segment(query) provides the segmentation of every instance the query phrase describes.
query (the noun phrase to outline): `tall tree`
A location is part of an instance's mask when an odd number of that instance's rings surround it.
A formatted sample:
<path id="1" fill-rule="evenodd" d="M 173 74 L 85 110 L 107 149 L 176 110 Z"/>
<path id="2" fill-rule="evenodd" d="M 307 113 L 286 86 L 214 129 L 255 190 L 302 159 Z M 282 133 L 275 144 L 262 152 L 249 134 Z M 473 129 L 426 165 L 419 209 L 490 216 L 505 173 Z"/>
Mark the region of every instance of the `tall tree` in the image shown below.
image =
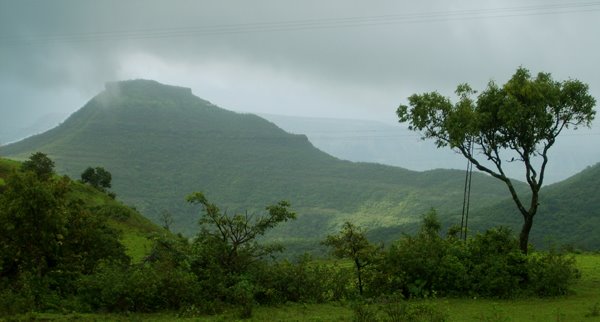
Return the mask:
<path id="1" fill-rule="evenodd" d="M 539 204 L 539 193 L 544 181 L 544 176 L 548 160 L 548 152 L 555 143 L 556 139 L 565 128 L 591 125 L 595 115 L 595 100 L 588 92 L 588 85 L 573 79 L 560 82 L 554 81 L 549 73 L 540 73 L 534 78 L 527 69 L 520 67 L 508 82 L 501 87 L 491 80 L 485 90 L 475 97 L 476 93 L 468 84 L 460 84 L 455 92 L 459 100 L 453 104 L 450 99 L 436 92 L 412 95 L 408 99 L 410 105 L 400 105 L 396 112 L 400 122 L 408 122 L 411 130 L 420 131 L 424 138 L 435 140 L 438 147 L 448 147 L 460 153 L 482 171 L 504 182 L 523 218 L 523 224 L 519 235 L 521 252 L 527 253 L 529 236 Z M 522 162 L 530 194 L 524 195 L 517 192 L 511 180 L 505 173 L 505 162 Z"/>

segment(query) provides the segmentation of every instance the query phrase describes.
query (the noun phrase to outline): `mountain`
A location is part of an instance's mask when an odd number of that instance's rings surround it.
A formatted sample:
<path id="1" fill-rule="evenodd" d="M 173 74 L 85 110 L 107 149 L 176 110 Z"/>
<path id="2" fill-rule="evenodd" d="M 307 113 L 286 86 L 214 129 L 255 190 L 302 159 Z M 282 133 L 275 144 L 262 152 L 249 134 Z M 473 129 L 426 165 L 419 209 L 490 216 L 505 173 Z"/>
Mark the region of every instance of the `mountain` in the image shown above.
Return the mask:
<path id="1" fill-rule="evenodd" d="M 195 191 L 202 191 L 213 202 L 230 212 L 238 211 L 259 212 L 267 205 L 282 200 L 289 200 L 299 219 L 275 230 L 270 238 L 299 241 L 319 238 L 338 229 L 344 221 L 349 220 L 378 232 L 375 237 L 389 239 L 414 226 L 430 208 L 435 207 L 445 224 L 456 223 L 462 207 L 464 172 L 456 170 L 437 170 L 418 172 L 385 165 L 342 161 L 315 148 L 304 135 L 290 134 L 268 121 L 255 115 L 235 113 L 218 107 L 193 95 L 190 89 L 165 85 L 150 80 L 134 80 L 107 84 L 106 89 L 57 127 L 46 132 L 0 148 L 0 155 L 23 160 L 36 151 L 44 152 L 54 160 L 59 171 L 77 179 L 87 166 L 101 166 L 110 171 L 113 177 L 113 189 L 122 200 L 133 206 L 156 222 L 162 212 L 169 211 L 174 218 L 173 230 L 190 235 L 197 231 L 198 209 L 186 204 L 185 196 Z M 472 203 L 477 208 L 488 206 L 506 195 L 505 186 L 487 175 L 475 174 L 473 180 L 477 187 L 472 196 Z"/>
<path id="2" fill-rule="evenodd" d="M 341 159 L 359 162 L 372 162 L 400 167 L 420 171 L 439 168 L 466 169 L 466 161 L 462 156 L 446 148 L 438 149 L 431 140 L 421 140 L 419 134 L 409 130 L 402 124 L 391 124 L 368 120 L 362 120 L 289 116 L 266 114 L 260 115 L 288 132 L 305 134 L 313 145 L 321 150 Z M 598 137 L 597 129 L 582 128 L 577 130 L 567 129 L 561 135 L 550 151 L 550 160 L 546 173 L 546 183 L 554 183 L 565 179 L 581 171 L 587 166 L 594 164 L 600 160 L 600 141 Z M 523 172 L 521 164 L 505 164 L 505 170 L 511 177 L 522 178 Z M 390 123 L 398 118 L 390 112 Z M 588 147 L 582 150 L 582 146 Z"/>

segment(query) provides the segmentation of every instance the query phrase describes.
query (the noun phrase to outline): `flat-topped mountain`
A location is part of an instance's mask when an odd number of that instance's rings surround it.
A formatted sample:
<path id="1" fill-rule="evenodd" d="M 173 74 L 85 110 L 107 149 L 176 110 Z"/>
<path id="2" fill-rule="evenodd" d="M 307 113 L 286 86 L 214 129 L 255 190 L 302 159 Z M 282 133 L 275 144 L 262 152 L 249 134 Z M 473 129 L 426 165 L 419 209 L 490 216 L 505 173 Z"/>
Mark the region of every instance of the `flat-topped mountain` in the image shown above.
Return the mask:
<path id="1" fill-rule="evenodd" d="M 445 224 L 458 223 L 463 197 L 464 172 L 455 170 L 411 171 L 396 167 L 339 160 L 315 148 L 305 136 L 287 133 L 270 122 L 255 115 L 235 113 L 218 107 L 193 95 L 190 89 L 165 85 L 149 80 L 133 80 L 106 84 L 106 89 L 57 127 L 46 132 L 0 148 L 0 156 L 24 160 L 33 152 L 41 150 L 55 160 L 58 170 L 76 179 L 87 166 L 102 166 L 113 174 L 113 189 L 122 200 L 137 207 L 143 214 L 156 221 L 167 210 L 175 219 L 173 230 L 189 234 L 197 230 L 198 210 L 185 203 L 185 196 L 194 191 L 203 191 L 209 199 L 229 211 L 261 211 L 266 205 L 287 199 L 299 216 L 298 220 L 288 223 L 276 231 L 272 237 L 300 240 L 318 238 L 338 228 L 343 221 L 350 220 L 382 234 L 378 236 L 384 239 L 395 236 L 420 220 L 422 214 L 435 207 Z M 476 209 L 488 206 L 507 195 L 506 188 L 495 179 L 477 173 L 474 177 L 471 205 Z"/>

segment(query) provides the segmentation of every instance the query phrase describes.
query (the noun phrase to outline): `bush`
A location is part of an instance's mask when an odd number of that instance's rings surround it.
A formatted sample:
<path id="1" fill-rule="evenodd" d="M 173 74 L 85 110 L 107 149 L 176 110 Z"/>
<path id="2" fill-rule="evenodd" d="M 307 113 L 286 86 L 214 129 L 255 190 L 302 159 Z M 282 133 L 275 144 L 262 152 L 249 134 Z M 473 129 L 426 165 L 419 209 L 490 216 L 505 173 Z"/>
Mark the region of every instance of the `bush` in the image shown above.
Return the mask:
<path id="1" fill-rule="evenodd" d="M 545 253 L 537 253 L 529 256 L 529 276 L 528 287 L 533 293 L 539 296 L 554 296 L 568 294 L 570 286 L 574 280 L 580 278 L 580 272 L 576 267 L 575 258 L 570 255 L 566 255 L 552 250 Z"/>
<path id="2" fill-rule="evenodd" d="M 514 296 L 522 291 L 527 279 L 527 258 L 519 249 L 518 241 L 512 234 L 508 228 L 501 227 L 491 229 L 481 234 L 478 234 L 468 242 L 468 264 L 469 262 L 468 274 L 470 277 L 470 291 L 475 295 L 488 297 L 503 298 Z"/>
<path id="3" fill-rule="evenodd" d="M 440 226 L 433 212 L 425 216 L 421 231 L 414 236 L 405 236 L 392 245 L 385 253 L 382 260 L 374 271 L 378 272 L 366 284 L 370 286 L 369 295 L 374 296 L 385 294 L 399 293 L 408 298 L 414 297 L 447 296 L 477 296 L 499 298 L 508 298 L 523 294 L 534 294 L 540 296 L 552 296 L 566 294 L 571 284 L 579 275 L 574 258 L 555 252 L 532 254 L 528 257 L 520 251 L 518 241 L 509 229 L 501 227 L 490 229 L 471 238 L 466 243 L 455 238 L 450 233 L 446 239 L 439 235 Z"/>
<path id="4" fill-rule="evenodd" d="M 35 307 L 35 298 L 33 294 L 28 290 L 23 290 L 17 291 L 10 288 L 6 288 L 3 284 L 0 293 L 0 317 L 23 313 L 33 310 Z"/>
<path id="5" fill-rule="evenodd" d="M 370 300 L 357 302 L 352 305 L 353 315 L 353 321 L 366 321 L 370 322 L 374 321 L 405 322 L 403 321 L 420 322 L 443 322 L 447 320 L 449 316 L 435 307 L 431 305 L 423 303 L 416 303 L 403 300 L 402 297 L 393 296 L 391 297 L 384 297 L 380 298 L 375 301 Z"/>
<path id="6" fill-rule="evenodd" d="M 83 302 L 89 305 L 93 310 L 113 312 L 154 312 L 164 310 L 177 310 L 195 303 L 198 299 L 198 293 L 199 289 L 194 275 L 183 270 L 174 268 L 167 271 L 162 271 L 151 265 L 143 265 L 131 267 L 125 267 L 108 264 L 101 267 L 96 274 L 83 277 L 80 281 L 79 292 Z"/>
<path id="7" fill-rule="evenodd" d="M 424 224 L 417 236 L 405 236 L 392 245 L 386 253 L 377 271 L 384 272 L 382 277 L 375 277 L 376 280 L 371 282 L 373 286 L 371 294 L 376 296 L 382 289 L 390 293 L 400 292 L 406 297 L 427 297 L 439 295 L 449 295 L 463 292 L 468 286 L 466 260 L 468 253 L 463 243 L 453 238 L 445 239 L 440 237 L 440 225 L 433 211 L 424 217 Z"/>
<path id="8" fill-rule="evenodd" d="M 275 263 L 265 263 L 254 271 L 257 280 L 258 290 L 256 297 L 259 303 L 266 304 L 279 304 L 287 302 L 318 303 L 349 298 L 356 291 L 352 286 L 353 275 L 351 270 L 328 264 L 318 264 L 312 261 L 306 254 L 295 262 L 283 261 Z"/>

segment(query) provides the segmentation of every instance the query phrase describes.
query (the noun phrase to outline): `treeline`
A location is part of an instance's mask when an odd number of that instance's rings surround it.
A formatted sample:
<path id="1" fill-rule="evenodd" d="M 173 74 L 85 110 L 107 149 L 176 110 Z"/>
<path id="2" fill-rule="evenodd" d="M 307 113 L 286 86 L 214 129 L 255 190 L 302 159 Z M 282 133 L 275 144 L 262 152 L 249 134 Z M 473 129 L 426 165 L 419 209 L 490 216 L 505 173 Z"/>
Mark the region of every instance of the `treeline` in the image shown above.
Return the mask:
<path id="1" fill-rule="evenodd" d="M 237 309 L 240 317 L 251 317 L 254 305 L 276 305 L 288 302 L 321 303 L 335 301 L 360 301 L 366 299 L 405 299 L 442 296 L 507 298 L 518 296 L 553 296 L 567 293 L 571 284 L 579 275 L 572 257 L 555 252 L 523 254 L 514 235 L 505 228 L 492 229 L 464 241 L 459 238 L 455 228 L 443 235 L 434 211 L 427 214 L 418 233 L 404 236 L 387 247 L 371 243 L 359 227 L 347 222 L 338 234 L 328 236 L 322 243 L 330 247 L 333 256 L 344 259 L 340 262 L 311 259 L 308 255 L 292 260 L 275 259 L 273 255 L 283 250 L 279 245 L 262 243 L 262 236 L 277 224 L 296 218 L 287 201 L 266 207 L 263 214 L 226 214 L 201 193 L 191 194 L 186 200 L 200 208 L 200 232 L 191 240 L 164 231 L 152 236 L 152 249 L 141 262 L 132 263 L 119 240 L 119 233 L 107 224 L 107 215 L 85 207 L 83 202 L 66 196 L 74 183 L 69 178 L 56 176 L 46 158 L 31 158 L 21 169 L 9 175 L 0 189 L 0 312 L 11 314 L 32 310 L 62 312 L 140 312 L 175 311 L 182 317 L 219 313 L 225 310 Z M 355 314 L 368 320 L 369 313 L 364 306 L 355 306 Z"/>

